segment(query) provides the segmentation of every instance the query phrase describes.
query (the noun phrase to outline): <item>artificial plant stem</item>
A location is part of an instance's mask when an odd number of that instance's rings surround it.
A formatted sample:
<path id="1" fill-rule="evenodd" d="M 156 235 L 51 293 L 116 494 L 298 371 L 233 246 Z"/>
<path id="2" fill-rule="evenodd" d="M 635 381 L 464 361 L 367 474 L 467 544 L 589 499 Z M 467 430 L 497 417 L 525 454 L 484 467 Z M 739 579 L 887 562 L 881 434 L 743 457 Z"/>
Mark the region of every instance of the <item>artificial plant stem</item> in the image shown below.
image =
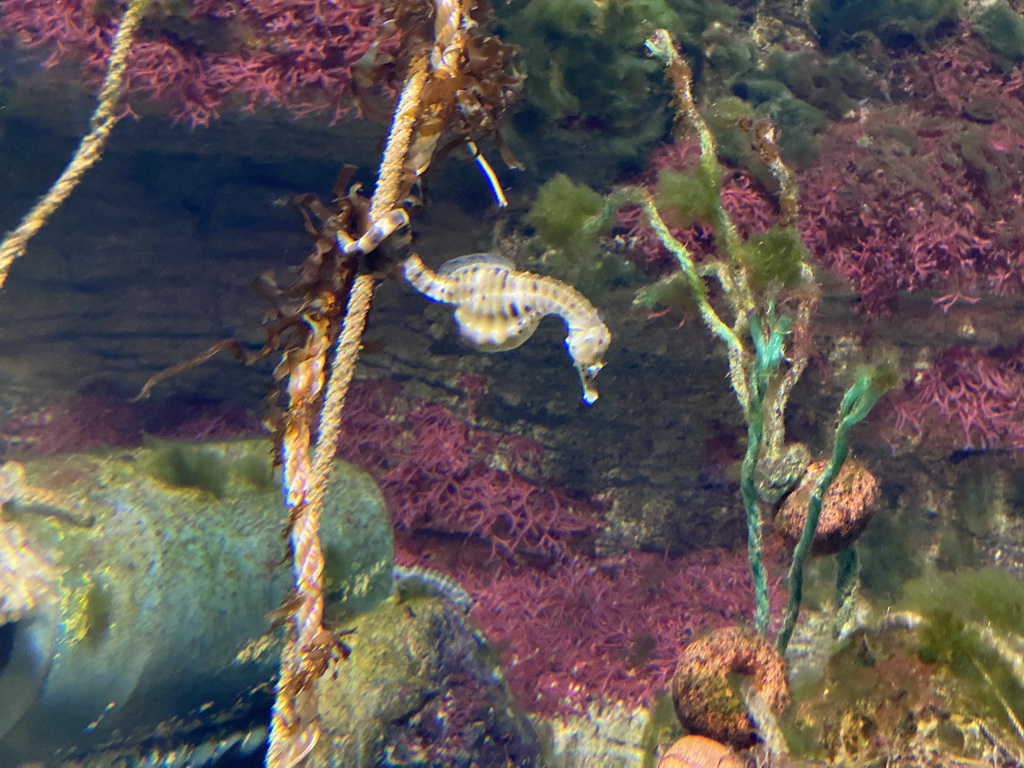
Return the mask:
<path id="1" fill-rule="evenodd" d="M 748 416 L 748 442 L 741 469 L 741 492 L 746 513 L 748 534 L 748 558 L 755 596 L 756 613 L 755 628 L 759 635 L 764 635 L 767 630 L 769 614 L 769 593 L 763 557 L 763 542 L 761 518 L 756 485 L 756 467 L 761 448 L 763 437 L 762 401 L 755 395 Z"/>
<path id="2" fill-rule="evenodd" d="M 853 614 L 855 598 L 859 589 L 859 577 L 860 569 L 859 558 L 853 544 L 837 554 L 836 590 L 834 600 L 836 615 L 833 631 L 834 638 L 838 638 L 851 619 Z"/>
<path id="3" fill-rule="evenodd" d="M 807 365 L 809 357 L 809 332 L 812 312 L 817 303 L 817 290 L 814 274 L 810 267 L 805 263 L 800 266 L 800 280 L 804 287 L 816 286 L 810 298 L 799 300 L 792 325 L 792 343 L 787 356 L 789 362 L 788 368 L 779 381 L 772 398 L 771 406 L 765 414 L 766 449 L 771 453 L 777 454 L 782 448 L 785 442 L 785 412 L 793 388 L 800 379 Z"/>
<path id="4" fill-rule="evenodd" d="M 741 492 L 747 517 L 748 539 L 748 557 L 755 596 L 755 630 L 762 635 L 767 633 L 770 605 L 766 573 L 763 558 L 763 535 L 756 479 L 756 471 L 764 440 L 764 421 L 765 401 L 771 376 L 783 359 L 783 341 L 789 328 L 788 318 L 775 316 L 771 311 L 766 319 L 769 323 L 768 338 L 763 337 L 762 318 L 751 310 L 748 321 L 755 354 L 749 378 L 750 386 L 750 405 L 747 410 L 748 442 L 741 469 Z"/>
<path id="5" fill-rule="evenodd" d="M 844 419 L 836 429 L 835 442 L 828 466 L 819 479 L 808 505 L 807 515 L 801 537 L 793 551 L 793 558 L 789 574 L 789 598 L 785 618 L 777 640 L 777 647 L 780 653 L 784 653 L 792 636 L 802 601 L 804 569 L 820 516 L 824 497 L 838 473 L 848 454 L 847 434 L 850 425 L 844 428 Z"/>
<path id="6" fill-rule="evenodd" d="M 833 450 L 827 467 L 820 477 L 808 505 L 807 515 L 801 537 L 794 549 L 792 562 L 789 574 L 789 597 L 786 614 L 777 641 L 777 649 L 784 654 L 793 633 L 802 601 L 804 570 L 819 520 L 824 498 L 846 460 L 849 452 L 849 433 L 853 426 L 865 418 L 883 392 L 873 379 L 873 373 L 867 372 L 861 374 L 853 385 L 846 392 L 840 408 L 838 425 L 835 432 Z"/>

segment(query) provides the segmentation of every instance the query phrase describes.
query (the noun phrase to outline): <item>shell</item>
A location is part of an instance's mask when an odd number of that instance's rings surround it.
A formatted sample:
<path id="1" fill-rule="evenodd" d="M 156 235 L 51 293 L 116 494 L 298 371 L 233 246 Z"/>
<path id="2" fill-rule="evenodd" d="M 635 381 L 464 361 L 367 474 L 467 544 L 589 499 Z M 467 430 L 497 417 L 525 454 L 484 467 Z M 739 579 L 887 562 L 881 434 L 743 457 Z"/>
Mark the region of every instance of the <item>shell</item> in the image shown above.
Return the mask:
<path id="1" fill-rule="evenodd" d="M 659 761 L 658 768 L 744 768 L 745 763 L 735 752 L 719 742 L 698 735 L 691 735 L 681 738 L 673 743 Z"/>

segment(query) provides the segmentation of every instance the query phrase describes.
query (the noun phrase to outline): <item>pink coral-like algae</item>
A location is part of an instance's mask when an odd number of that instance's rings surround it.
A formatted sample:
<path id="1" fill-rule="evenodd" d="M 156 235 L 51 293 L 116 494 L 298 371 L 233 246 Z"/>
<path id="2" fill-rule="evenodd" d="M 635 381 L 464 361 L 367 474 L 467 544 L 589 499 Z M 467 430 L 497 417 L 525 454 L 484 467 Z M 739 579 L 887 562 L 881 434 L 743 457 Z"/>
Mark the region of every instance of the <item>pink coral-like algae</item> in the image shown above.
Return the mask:
<path id="1" fill-rule="evenodd" d="M 820 165 L 801 176 L 802 206 L 800 226 L 805 241 L 819 262 L 851 281 L 865 312 L 871 315 L 892 315 L 900 292 L 929 291 L 939 303 L 959 295 L 969 300 L 983 292 L 998 294 L 1021 291 L 1020 229 L 1007 223 L 1018 219 L 1021 193 L 1010 169 L 1024 164 L 1017 137 L 1012 151 L 998 148 L 1007 144 L 1004 127 L 969 125 L 956 130 L 937 124 L 926 115 L 899 106 L 866 113 L 857 122 L 837 123 L 827 131 Z"/>
<path id="2" fill-rule="evenodd" d="M 592 556 L 598 519 L 587 503 L 540 479 L 542 446 L 524 438 L 481 429 L 445 405 L 430 401 L 409 402 L 392 380 L 358 381 L 348 399 L 342 455 L 364 465 L 379 481 L 394 516 L 401 564 L 439 569 L 455 577 L 474 599 L 473 615 L 503 654 L 514 691 L 528 710 L 546 713 L 581 711 L 596 702 L 642 705 L 652 692 L 665 688 L 680 647 L 703 630 L 744 620 L 752 609 L 749 569 L 744 551 L 705 550 L 674 557 L 634 553 L 611 559 Z M 773 573 L 773 606 L 780 612 L 783 596 L 779 588 L 785 547 L 775 540 L 768 547 Z M 482 395 L 481 382 L 473 376 L 460 380 L 471 404 Z"/>
<path id="3" fill-rule="evenodd" d="M 962 30 L 960 36 L 927 52 L 905 51 L 897 54 L 884 78 L 893 103 L 863 107 L 855 117 L 831 123 L 819 140 L 820 160 L 798 174 L 801 210 L 798 226 L 817 263 L 847 278 L 858 298 L 862 312 L 874 317 L 895 314 L 900 292 L 928 292 L 942 308 L 988 295 L 1018 294 L 1024 290 L 1024 74 L 1019 68 L 1004 73 L 994 66 L 985 47 Z M 726 170 L 722 193 L 723 204 L 744 236 L 763 231 L 775 220 L 773 200 L 744 169 Z M 619 217 L 634 246 L 632 258 L 649 273 L 660 275 L 672 270 L 675 263 L 642 220 L 637 209 L 625 209 Z M 692 171 L 698 153 L 693 140 L 685 140 L 656 150 L 638 183 L 653 190 L 659 170 Z M 704 223 L 672 231 L 699 261 L 713 252 L 714 237 Z"/>
<path id="4" fill-rule="evenodd" d="M 1015 349 L 998 349 L 987 352 L 965 347 L 953 347 L 939 352 L 927 369 L 919 371 L 901 392 L 890 398 L 888 409 L 897 434 L 913 434 L 953 448 L 978 449 L 997 447 L 1024 450 L 1024 344 Z"/>
<path id="5" fill-rule="evenodd" d="M 832 124 L 821 139 L 821 161 L 800 175 L 802 214 L 800 225 L 804 238 L 820 263 L 850 279 L 867 315 L 893 315 L 900 292 L 929 292 L 944 309 L 958 301 L 974 301 L 987 294 L 1020 293 L 1024 286 L 1024 227 L 1022 174 L 1024 163 L 1024 77 L 1018 68 L 1006 74 L 994 67 L 983 45 L 962 35 L 928 52 L 903 52 L 893 64 L 888 86 L 898 104 L 863 109 L 855 119 Z"/>
<path id="6" fill-rule="evenodd" d="M 263 106 L 282 107 L 297 116 L 323 112 L 337 120 L 355 107 L 349 92 L 353 67 L 377 39 L 382 18 L 381 4 L 372 2 L 320 0 L 253 0 L 243 3 L 197 0 L 187 4 L 157 2 L 147 18 L 147 24 L 128 59 L 125 92 L 145 97 L 163 106 L 174 120 L 204 126 L 226 109 L 252 109 Z M 80 63 L 91 81 L 98 82 L 103 75 L 123 3 L 98 4 L 89 0 L 4 0 L 0 5 L 0 30 L 12 34 L 24 46 L 45 51 L 47 68 L 68 61 Z"/>
<path id="7" fill-rule="evenodd" d="M 564 554 L 572 541 L 590 535 L 596 523 L 584 500 L 574 499 L 561 489 L 526 478 L 537 475 L 541 446 L 529 439 L 472 427 L 467 420 L 440 403 L 420 402 L 409 405 L 387 381 L 357 383 L 349 397 L 341 455 L 367 468 L 376 477 L 392 509 L 396 526 L 400 531 L 433 531 L 473 538 L 508 553 L 522 552 L 547 556 Z"/>
<path id="8" fill-rule="evenodd" d="M 704 549 L 674 558 L 635 552 L 615 559 L 592 557 L 592 540 L 598 522 L 586 503 L 539 479 L 541 446 L 530 440 L 480 429 L 446 406 L 436 402 L 408 402 L 394 381 L 358 381 L 349 397 L 342 455 L 366 466 L 379 481 L 394 515 L 401 563 L 442 570 L 455 577 L 474 599 L 473 616 L 502 653 L 515 694 L 530 711 L 552 714 L 619 702 L 641 706 L 653 692 L 666 687 L 680 647 L 704 630 L 741 621 L 751 613 L 752 595 L 746 553 Z M 779 589 L 784 548 L 776 540 L 768 548 L 773 567 L 773 605 L 779 612 L 783 596 Z M 482 394 L 479 379 L 464 377 L 461 382 L 471 402 Z"/>

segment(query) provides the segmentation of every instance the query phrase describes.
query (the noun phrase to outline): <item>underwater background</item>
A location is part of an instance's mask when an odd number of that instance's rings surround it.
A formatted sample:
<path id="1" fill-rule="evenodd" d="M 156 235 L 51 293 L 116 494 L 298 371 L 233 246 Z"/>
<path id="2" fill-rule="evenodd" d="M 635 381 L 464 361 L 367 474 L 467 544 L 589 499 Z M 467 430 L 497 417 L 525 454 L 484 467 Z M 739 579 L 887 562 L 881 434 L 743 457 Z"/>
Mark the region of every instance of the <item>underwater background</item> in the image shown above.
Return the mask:
<path id="1" fill-rule="evenodd" d="M 506 2 L 287 0 L 0 0 L 0 406 L 0 768 L 47 766 L 1024 766 L 1024 255 L 1024 3 L 1013 0 L 514 0 Z"/>

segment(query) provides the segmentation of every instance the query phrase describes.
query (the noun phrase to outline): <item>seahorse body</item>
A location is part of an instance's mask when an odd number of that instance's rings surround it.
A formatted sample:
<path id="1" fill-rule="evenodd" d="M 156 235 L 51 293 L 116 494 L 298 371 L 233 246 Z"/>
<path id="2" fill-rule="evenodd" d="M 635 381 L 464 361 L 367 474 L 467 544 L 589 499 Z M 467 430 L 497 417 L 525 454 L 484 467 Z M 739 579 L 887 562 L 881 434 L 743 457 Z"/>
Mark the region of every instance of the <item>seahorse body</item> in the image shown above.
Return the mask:
<path id="1" fill-rule="evenodd" d="M 449 261 L 436 272 L 429 270 L 415 253 L 404 262 L 404 275 L 416 289 L 433 300 L 455 306 L 454 317 L 464 338 L 485 352 L 515 349 L 531 337 L 542 318 L 548 315 L 559 315 L 567 325 L 566 347 L 580 375 L 583 388 L 583 400 L 589 404 L 599 397 L 592 381 L 603 366 L 603 357 L 612 336 L 594 306 L 574 288 L 553 278 L 515 270 L 510 262 L 494 254 L 474 254 Z"/>

